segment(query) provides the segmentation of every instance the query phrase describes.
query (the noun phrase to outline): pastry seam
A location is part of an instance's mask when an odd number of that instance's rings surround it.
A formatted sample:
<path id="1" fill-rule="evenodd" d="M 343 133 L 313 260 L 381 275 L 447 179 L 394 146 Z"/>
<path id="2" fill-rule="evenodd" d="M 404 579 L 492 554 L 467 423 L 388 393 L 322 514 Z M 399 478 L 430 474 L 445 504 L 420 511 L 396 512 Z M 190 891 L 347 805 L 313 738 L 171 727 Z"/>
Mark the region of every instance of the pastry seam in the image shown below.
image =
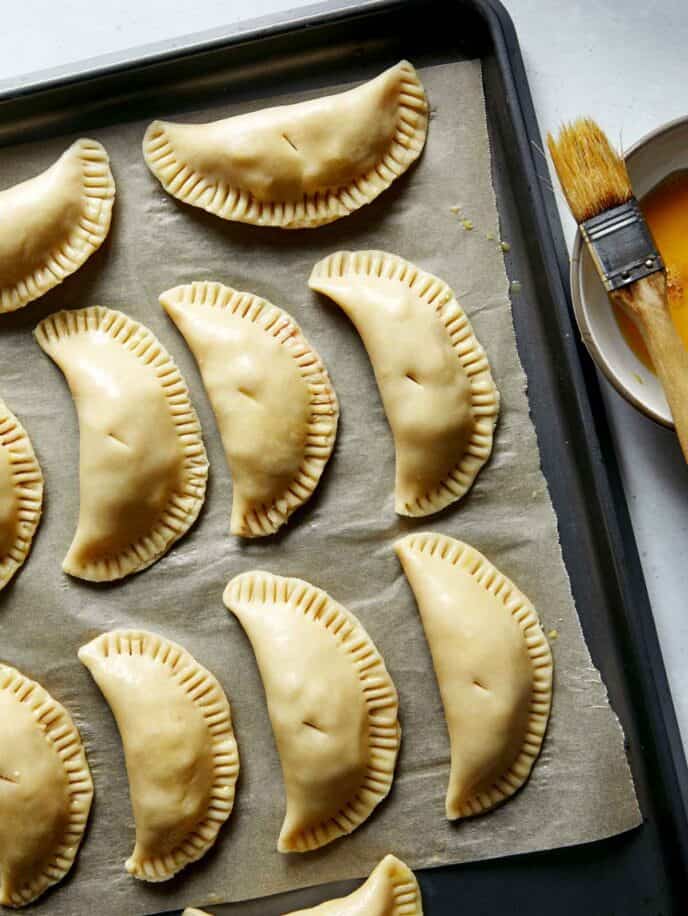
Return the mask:
<path id="1" fill-rule="evenodd" d="M 521 749 L 507 771 L 486 791 L 470 797 L 460 807 L 457 817 L 473 816 L 488 810 L 510 797 L 524 785 L 540 752 L 547 728 L 551 706 L 553 687 L 553 661 L 551 649 L 543 631 L 536 611 L 524 594 L 485 557 L 473 547 L 440 534 L 417 533 L 404 538 L 396 543 L 419 553 L 440 558 L 460 567 L 472 576 L 482 588 L 500 600 L 519 626 L 532 668 L 532 692 L 530 697 L 528 722 Z"/>
<path id="2" fill-rule="evenodd" d="M 165 881 L 186 866 L 202 857 L 214 843 L 222 826 L 230 816 L 234 804 L 236 783 L 240 768 L 238 750 L 232 724 L 231 711 L 226 695 L 214 675 L 198 663 L 183 647 L 158 635 L 142 631 L 109 631 L 79 650 L 80 661 L 95 656 L 105 659 L 111 656 L 145 656 L 171 671 L 173 681 L 187 694 L 204 717 L 213 746 L 214 779 L 205 816 L 179 846 L 165 855 L 151 859 L 142 859 L 136 856 L 136 847 L 126 864 L 126 869 L 130 874 L 148 881 Z"/>
<path id="3" fill-rule="evenodd" d="M 0 448 L 4 448 L 9 456 L 14 492 L 17 503 L 17 514 L 18 520 L 14 543 L 4 556 L 0 556 L 0 591 L 4 587 L 27 558 L 41 516 L 43 495 L 43 475 L 28 435 L 18 420 L 9 410 L 2 400 L 0 400 Z"/>
<path id="4" fill-rule="evenodd" d="M 232 187 L 222 181 L 209 181 L 178 160 L 163 123 L 157 120 L 151 124 L 144 137 L 143 148 L 147 163 L 166 191 L 184 202 L 201 208 L 224 219 L 283 228 L 313 228 L 333 221 L 350 213 L 371 202 L 409 168 L 422 151 L 427 133 L 427 104 L 424 90 L 414 67 L 407 60 L 399 63 L 399 94 L 396 130 L 389 148 L 378 164 L 346 185 L 306 194 L 299 201 L 261 202 L 248 190 Z"/>
<path id="5" fill-rule="evenodd" d="M 253 537 L 270 535 L 286 523 L 292 513 L 309 499 L 316 488 L 333 450 L 337 428 L 339 411 L 337 397 L 326 369 L 319 355 L 306 339 L 299 326 L 290 315 L 266 300 L 247 292 L 242 292 L 215 282 L 198 281 L 191 284 L 175 288 L 164 294 L 161 298 L 170 298 L 179 306 L 207 307 L 225 311 L 241 319 L 250 321 L 283 345 L 296 364 L 309 393 L 310 413 L 306 442 L 299 470 L 284 494 L 269 505 L 256 507 L 243 517 L 240 530 L 236 534 L 248 534 Z"/>
<path id="6" fill-rule="evenodd" d="M 318 280 L 328 278 L 344 278 L 348 276 L 375 277 L 399 283 L 414 291 L 436 314 L 446 331 L 452 346 L 468 378 L 470 386 L 473 427 L 465 452 L 448 476 L 433 490 L 416 498 L 414 503 L 397 504 L 396 511 L 400 514 L 411 516 L 423 516 L 437 512 L 463 497 L 470 488 L 492 452 L 494 434 L 499 408 L 499 393 L 494 382 L 485 351 L 475 336 L 470 321 L 451 288 L 441 279 L 419 268 L 399 256 L 381 251 L 372 250 L 358 252 L 340 251 L 323 259 L 314 266 L 308 285 L 317 290 Z"/>
<path id="7" fill-rule="evenodd" d="M 112 580 L 145 569 L 165 554 L 169 547 L 186 533 L 198 516 L 205 497 L 208 464 L 199 421 L 191 403 L 188 389 L 175 362 L 152 332 L 142 324 L 118 311 L 100 306 L 92 306 L 78 311 L 63 311 L 47 317 L 36 326 L 34 334 L 41 347 L 49 356 L 63 338 L 99 331 L 105 333 L 132 354 L 145 366 L 152 367 L 166 399 L 172 421 L 184 455 L 182 488 L 174 493 L 151 531 L 117 555 L 105 558 L 65 571 L 91 581 Z"/>
<path id="8" fill-rule="evenodd" d="M 402 861 L 390 854 L 383 859 L 381 865 L 393 870 L 390 879 L 392 883 L 394 903 L 392 916 L 422 916 L 422 906 L 419 886 L 416 878 L 411 869 Z"/>
<path id="9" fill-rule="evenodd" d="M 391 789 L 402 732 L 398 720 L 398 695 L 383 659 L 373 642 L 357 620 L 323 590 L 300 579 L 282 577 L 260 572 L 242 573 L 230 581 L 225 593 L 225 604 L 246 602 L 264 604 L 282 603 L 327 630 L 339 650 L 347 653 L 357 673 L 368 712 L 369 731 L 368 736 L 369 758 L 363 782 L 356 795 L 341 809 L 327 820 L 304 829 L 288 846 L 281 839 L 278 848 L 280 852 L 302 852 L 314 850 L 342 836 L 349 834 L 366 820 Z M 390 723 L 390 709 L 395 719 Z"/>
<path id="10" fill-rule="evenodd" d="M 23 675 L 16 669 L 0 663 L 0 690 L 7 690 L 14 694 L 17 700 L 28 705 L 32 716 L 48 743 L 60 759 L 66 776 L 69 811 L 64 833 L 48 861 L 36 878 L 11 895 L 10 906 L 22 906 L 34 900 L 67 874 L 76 858 L 87 823 L 93 796 L 93 783 L 81 737 L 68 711 L 59 703 L 39 684 Z"/>
<path id="11" fill-rule="evenodd" d="M 12 286 L 0 289 L 0 314 L 16 310 L 42 296 L 80 268 L 93 253 L 101 246 L 109 231 L 115 194 L 115 184 L 109 165 L 109 159 L 106 149 L 96 140 L 82 139 L 75 142 L 62 156 L 72 154 L 78 156 L 82 167 L 82 201 L 81 216 L 65 241 L 50 251 L 43 264 Z"/>

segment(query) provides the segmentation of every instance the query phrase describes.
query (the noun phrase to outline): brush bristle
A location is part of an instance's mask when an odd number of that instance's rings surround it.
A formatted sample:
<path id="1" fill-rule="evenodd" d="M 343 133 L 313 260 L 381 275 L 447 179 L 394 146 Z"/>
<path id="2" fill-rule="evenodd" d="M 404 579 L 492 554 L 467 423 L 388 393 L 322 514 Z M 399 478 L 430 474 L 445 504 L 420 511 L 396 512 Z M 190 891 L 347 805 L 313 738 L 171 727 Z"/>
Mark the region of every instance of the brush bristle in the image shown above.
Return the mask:
<path id="1" fill-rule="evenodd" d="M 604 212 L 629 200 L 633 194 L 625 162 L 611 145 L 601 128 L 590 118 L 581 118 L 562 126 L 557 140 L 548 133 L 548 147 L 565 196 L 574 217 L 579 224 L 587 219 Z"/>

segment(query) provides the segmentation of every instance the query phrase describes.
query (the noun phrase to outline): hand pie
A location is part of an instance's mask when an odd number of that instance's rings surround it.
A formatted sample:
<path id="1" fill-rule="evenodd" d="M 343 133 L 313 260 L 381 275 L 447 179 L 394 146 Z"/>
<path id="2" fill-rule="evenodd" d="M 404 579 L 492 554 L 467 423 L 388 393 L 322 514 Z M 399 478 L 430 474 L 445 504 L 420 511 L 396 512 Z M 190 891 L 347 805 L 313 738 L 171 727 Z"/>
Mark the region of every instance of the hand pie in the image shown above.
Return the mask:
<path id="1" fill-rule="evenodd" d="M 107 153 L 101 144 L 91 139 L 80 139 L 70 146 L 49 169 L 37 176 L 0 192 L 0 314 L 18 309 L 43 295 L 77 270 L 102 244 L 109 232 L 115 189 Z"/>
<path id="2" fill-rule="evenodd" d="M 39 685 L 11 667 L 0 663 L 0 906 L 19 907 L 32 902 L 64 877 L 71 868 L 84 834 L 93 796 L 93 783 L 80 736 L 68 712 Z"/>
<path id="3" fill-rule="evenodd" d="M 395 255 L 374 251 L 335 253 L 316 264 L 308 281 L 311 288 L 332 298 L 347 314 L 360 334 L 371 361 L 396 446 L 395 509 L 399 515 L 423 516 L 437 512 L 466 494 L 491 452 L 500 399 L 483 349 L 474 335 L 469 321 L 447 284 Z"/>
<path id="4" fill-rule="evenodd" d="M 272 534 L 310 497 L 332 452 L 338 421 L 338 404 L 327 371 L 293 319 L 275 306 L 249 293 L 239 292 L 218 283 L 199 282 L 169 290 L 159 300 L 184 336 L 197 361 L 216 416 L 233 481 L 231 533 L 248 537 Z"/>
<path id="5" fill-rule="evenodd" d="M 187 387 L 171 357 L 148 329 L 119 312 L 98 306 L 81 310 L 60 312 L 43 320 L 34 331 L 39 344 L 64 372 L 76 405 L 80 431 L 80 504 L 78 528 L 62 567 L 68 574 L 90 581 L 114 580 L 144 569 L 160 558 L 192 525 L 204 501 L 208 465 L 198 420 L 191 404 Z"/>
<path id="6" fill-rule="evenodd" d="M 155 121 L 147 128 L 142 147 L 147 165 L 168 192 L 179 199 L 228 220 L 292 229 L 315 227 L 336 220 L 371 202 L 416 160 L 424 147 L 427 128 L 427 104 L 424 91 L 413 65 L 404 60 L 372 80 L 352 90 L 291 105 L 268 108 L 206 124 L 183 124 Z"/>
<path id="7" fill-rule="evenodd" d="M 288 808 L 277 845 L 280 852 L 302 852 L 315 849 L 351 832 L 366 820 L 391 789 L 400 740 L 397 693 L 380 654 L 357 619 L 320 589 L 300 580 L 258 571 L 241 574 L 229 582 L 224 594 L 224 603 L 238 618 L 252 645 L 264 685 L 269 713 L 281 762 Z"/>
<path id="8" fill-rule="evenodd" d="M 27 557 L 37 527 L 41 516 L 43 492 L 43 476 L 28 436 L 17 419 L 0 399 L 0 591 L 4 588 Z"/>
<path id="9" fill-rule="evenodd" d="M 447 818 L 454 819 L 483 813 L 513 795 L 527 780 L 540 751 L 551 707 L 553 660 L 536 612 L 526 597 L 480 553 L 467 544 L 439 534 L 423 533 L 406 536 L 394 546 L 416 598 L 437 676 L 449 732 L 451 748 L 451 770 L 446 802 Z"/>
<path id="10" fill-rule="evenodd" d="M 232 811 L 239 768 L 239 760 L 228 701 L 219 682 L 179 645 L 146 631 L 116 630 L 103 634 L 79 650 L 79 659 L 88 668 L 110 706 L 122 738 L 136 829 L 136 845 L 125 869 L 136 878 L 152 882 L 166 881 L 188 864 L 201 858 L 216 841 L 218 832 Z"/>
<path id="11" fill-rule="evenodd" d="M 346 897 L 331 900 L 314 907 L 294 912 L 287 916 L 422 916 L 423 912 L 420 890 L 413 872 L 401 861 L 392 855 L 387 855 L 376 867 L 362 886 Z"/>

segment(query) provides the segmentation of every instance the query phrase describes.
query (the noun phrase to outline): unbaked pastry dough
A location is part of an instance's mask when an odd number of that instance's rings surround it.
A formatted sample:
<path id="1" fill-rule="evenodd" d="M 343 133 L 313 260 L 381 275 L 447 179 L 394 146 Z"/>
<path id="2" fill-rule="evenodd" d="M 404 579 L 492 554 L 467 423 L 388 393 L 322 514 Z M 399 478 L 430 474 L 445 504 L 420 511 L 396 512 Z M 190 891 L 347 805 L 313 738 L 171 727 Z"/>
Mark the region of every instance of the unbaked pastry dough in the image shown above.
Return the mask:
<path id="1" fill-rule="evenodd" d="M 278 844 L 280 852 L 302 852 L 315 849 L 353 831 L 366 819 L 391 789 L 400 740 L 397 693 L 380 654 L 357 619 L 322 590 L 300 580 L 254 570 L 231 579 L 224 593 L 224 605 L 237 616 L 252 644 L 262 678 L 284 778 L 287 808 Z"/>
<path id="2" fill-rule="evenodd" d="M 183 201 L 228 220 L 287 228 L 307 228 L 329 223 L 372 201 L 416 160 L 424 147 L 427 128 L 427 102 L 418 75 L 411 64 L 404 60 L 372 80 L 352 90 L 287 106 L 272 107 L 206 124 L 184 124 L 156 121 L 149 126 L 142 145 L 147 165 L 169 193 Z"/>
<path id="3" fill-rule="evenodd" d="M 362 886 L 347 896 L 327 901 L 315 907 L 293 912 L 287 916 L 422 916 L 423 912 L 420 890 L 413 872 L 400 860 L 392 855 L 387 855 L 376 867 Z"/>
<path id="4" fill-rule="evenodd" d="M 447 818 L 452 819 L 483 813 L 513 795 L 527 780 L 540 751 L 550 713 L 553 669 L 552 655 L 535 610 L 525 596 L 481 554 L 471 546 L 440 534 L 419 532 L 399 540 L 394 546 L 416 598 L 432 655 L 448 726 L 451 748 L 451 770 L 446 802 Z"/>
<path id="5" fill-rule="evenodd" d="M 196 358 L 215 413 L 233 481 L 231 533 L 251 538 L 274 533 L 311 496 L 331 454 L 337 430 L 338 404 L 326 368 L 293 319 L 280 309 L 250 293 L 238 292 L 219 283 L 197 282 L 162 293 L 160 301 L 185 338 Z"/>
<path id="6" fill-rule="evenodd" d="M 40 297 L 78 269 L 100 246 L 108 234 L 115 193 L 115 186 L 107 153 L 101 144 L 91 139 L 80 139 L 70 146 L 49 169 L 37 176 L 0 192 L 0 313 L 13 311 Z"/>
<path id="7" fill-rule="evenodd" d="M 93 783 L 80 736 L 68 712 L 42 687 L 13 668 L 0 663 L 0 906 L 20 907 L 33 901 L 65 876 L 72 866 L 84 834 L 93 796 Z"/>
<path id="8" fill-rule="evenodd" d="M 102 635 L 79 650 L 79 660 L 88 668 L 110 706 L 122 738 L 136 829 L 136 845 L 125 867 L 129 873 L 142 880 L 154 882 L 167 880 L 187 865 L 201 858 L 214 843 L 220 829 L 232 811 L 239 768 L 239 759 L 228 700 L 219 682 L 180 646 L 160 636 L 140 630 L 115 630 Z"/>
<path id="9" fill-rule="evenodd" d="M 0 591 L 4 588 L 27 557 L 41 515 L 43 494 L 43 476 L 28 435 L 17 419 L 0 399 Z"/>
<path id="10" fill-rule="evenodd" d="M 424 516 L 438 511 L 465 495 L 491 453 L 500 399 L 483 349 L 475 337 L 469 321 L 450 288 L 444 282 L 395 255 L 377 251 L 346 252 L 342 250 L 315 264 L 309 282 L 311 288 L 330 297 L 344 310 L 357 329 L 368 352 L 395 442 L 396 457 L 395 512 L 409 516 Z"/>
<path id="11" fill-rule="evenodd" d="M 80 504 L 78 528 L 62 567 L 68 574 L 91 581 L 114 580 L 145 568 L 161 557 L 195 520 L 204 500 L 208 466 L 200 429 L 185 382 L 172 359 L 149 329 L 119 312 L 98 306 L 76 311 L 61 312 L 42 320 L 34 333 L 39 344 L 64 372 L 77 408 L 80 432 Z"/>

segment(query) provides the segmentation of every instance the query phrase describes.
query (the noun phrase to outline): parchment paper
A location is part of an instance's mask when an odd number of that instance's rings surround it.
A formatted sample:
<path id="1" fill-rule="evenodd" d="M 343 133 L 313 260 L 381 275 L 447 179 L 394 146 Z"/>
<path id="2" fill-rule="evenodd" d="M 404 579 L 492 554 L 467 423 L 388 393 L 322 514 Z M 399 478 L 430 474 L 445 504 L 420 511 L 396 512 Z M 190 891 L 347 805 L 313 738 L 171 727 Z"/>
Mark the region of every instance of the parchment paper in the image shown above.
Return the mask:
<path id="1" fill-rule="evenodd" d="M 45 515 L 26 568 L 0 596 L 0 657 L 43 683 L 73 713 L 85 740 L 97 790 L 87 837 L 70 878 L 44 899 L 43 909 L 57 916 L 96 912 L 101 916 L 128 916 L 195 904 L 247 899 L 308 885 L 364 875 L 390 850 L 417 868 L 581 843 L 627 830 L 640 822 L 620 729 L 583 640 L 558 542 L 556 522 L 539 461 L 514 335 L 502 253 L 485 232 L 498 234 L 479 62 L 464 62 L 421 70 L 433 110 L 427 147 L 419 165 L 372 205 L 331 226 L 311 231 L 287 232 L 229 224 L 170 199 L 146 169 L 139 149 L 145 123 L 118 125 L 91 132 L 109 149 L 118 192 L 111 238 L 83 269 L 38 303 L 2 320 L 0 327 L 0 394 L 27 427 L 47 477 Z M 31 331 L 40 317 L 60 307 L 80 307 L 96 303 L 122 309 L 151 327 L 180 364 L 200 416 L 212 468 L 206 506 L 192 532 L 155 566 L 117 586 L 95 587 L 64 576 L 59 567 L 74 532 L 77 515 L 78 430 L 70 395 L 58 370 L 33 342 Z M 403 740 L 393 792 L 361 829 L 314 854 L 285 856 L 275 852 L 284 806 L 280 769 L 252 651 L 237 622 L 222 608 L 222 589 L 231 575 L 255 567 L 304 578 L 324 588 L 358 616 L 378 646 L 399 690 Z M 367 357 L 356 334 L 335 305 L 309 292 L 306 282 L 314 261 L 339 247 L 384 249 L 400 254 L 445 279 L 457 292 L 487 353 L 503 400 L 494 455 L 467 498 L 436 518 L 413 521 L 397 518 L 393 510 L 393 446 Z M 429 528 L 460 537 L 487 554 L 535 603 L 546 631 L 554 628 L 555 692 L 551 722 L 541 757 L 524 791 L 488 816 L 451 825 L 444 818 L 444 798 L 448 774 L 448 740 L 441 705 L 415 603 L 390 544 L 404 532 Z M 176 284 L 209 277 L 259 294 L 292 312 L 327 364 L 340 399 L 342 414 L 336 451 L 315 496 L 280 536 L 266 541 L 243 542 L 228 535 L 231 485 L 216 427 L 193 358 L 156 301 L 160 292 Z M 235 809 L 212 853 L 165 885 L 146 885 L 126 876 L 122 863 L 133 847 L 134 832 L 120 741 L 106 703 L 76 656 L 77 647 L 107 628 L 147 627 L 181 643 L 219 678 L 231 700 L 242 765 Z M 47 166 L 73 138 L 0 150 L 1 185 L 11 185 Z M 218 118 L 255 105 L 217 106 L 189 119 Z M 467 232 L 449 206 L 459 201 L 476 228 Z"/>

